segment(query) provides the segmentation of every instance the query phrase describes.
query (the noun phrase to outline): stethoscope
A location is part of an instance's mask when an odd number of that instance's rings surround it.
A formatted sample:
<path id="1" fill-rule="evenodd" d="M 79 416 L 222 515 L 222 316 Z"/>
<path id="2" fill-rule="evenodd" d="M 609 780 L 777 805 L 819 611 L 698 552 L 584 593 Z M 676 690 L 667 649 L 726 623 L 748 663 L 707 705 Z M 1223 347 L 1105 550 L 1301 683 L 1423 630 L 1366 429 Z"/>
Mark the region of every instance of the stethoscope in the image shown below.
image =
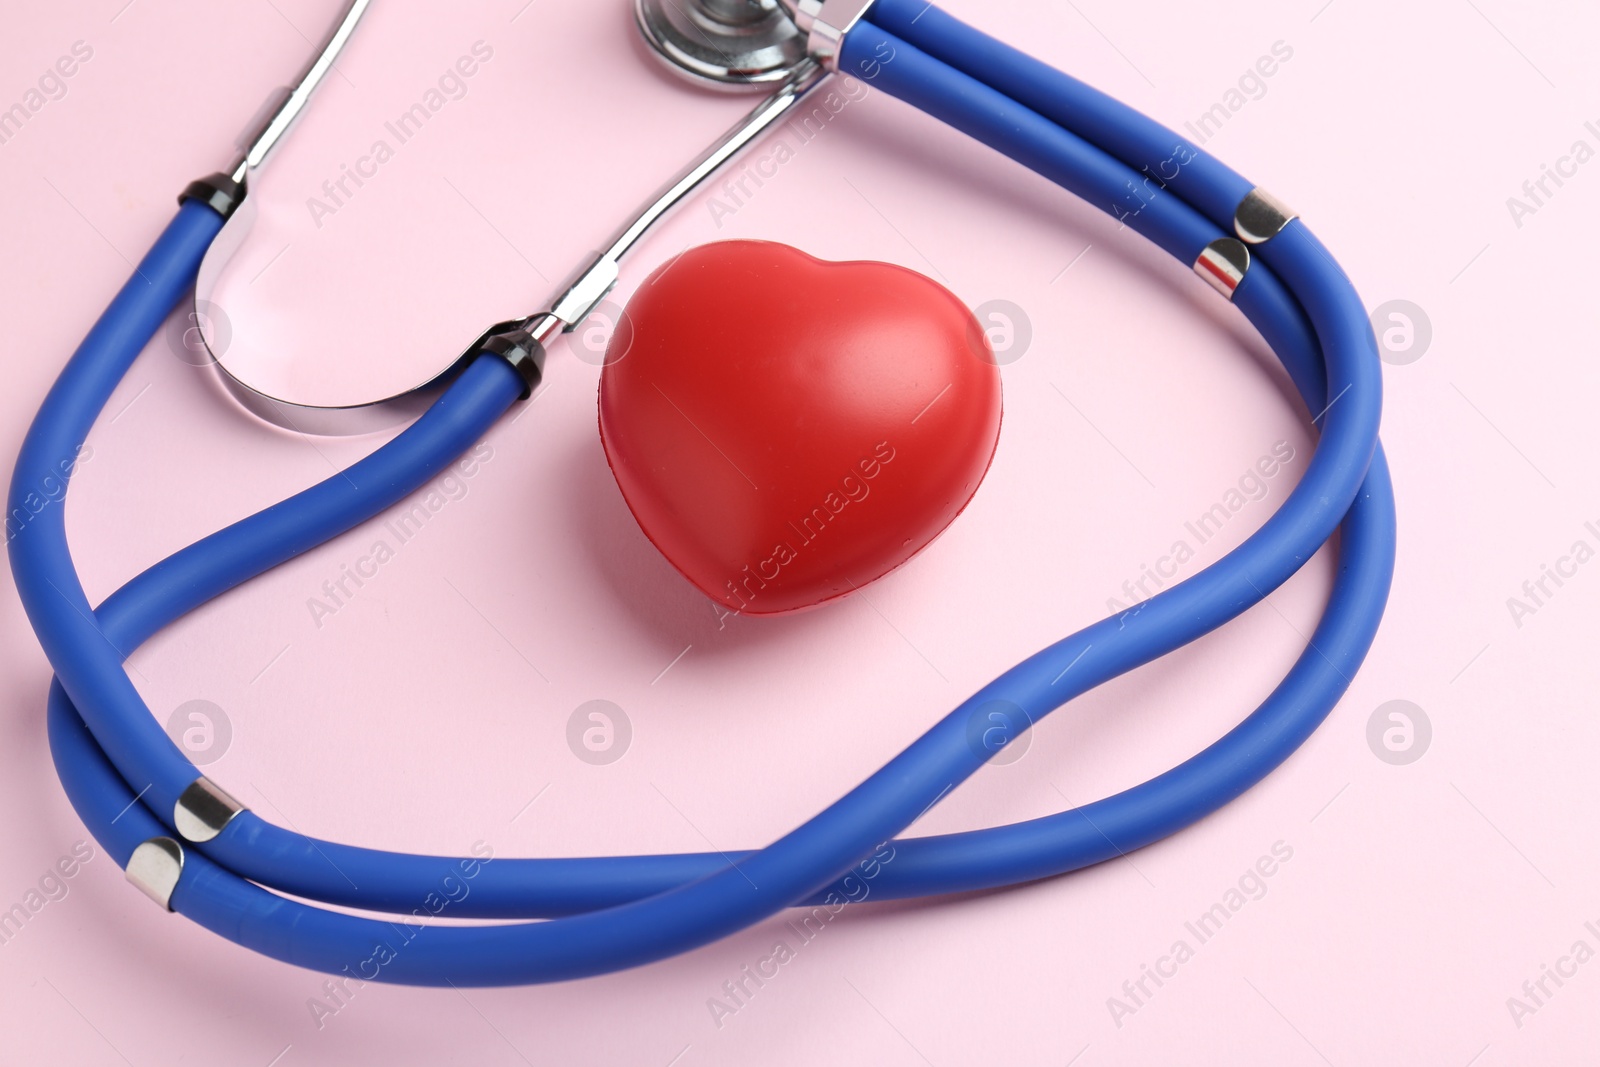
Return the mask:
<path id="1" fill-rule="evenodd" d="M 776 86 L 749 116 L 647 206 L 544 312 L 494 325 L 432 386 L 444 390 L 399 436 L 344 472 L 193 544 L 137 576 L 96 609 L 89 605 L 66 545 L 61 498 L 78 454 L 114 387 L 200 274 L 207 252 L 246 199 L 252 177 L 301 112 L 369 3 L 355 0 L 296 85 L 274 101 L 230 168 L 189 186 L 174 219 L 93 328 L 46 397 L 23 445 L 12 484 L 7 530 L 16 585 L 56 675 L 49 697 L 49 738 L 68 798 L 98 841 L 146 895 L 223 936 L 278 959 L 358 980 L 460 986 L 556 981 L 635 966 L 695 948 L 794 906 L 833 909 L 853 900 L 930 896 L 1011 885 L 1082 868 L 1150 844 L 1214 811 L 1267 775 L 1309 737 L 1345 691 L 1375 636 L 1393 572 L 1395 510 L 1379 441 L 1379 362 L 1366 311 L 1331 255 L 1284 206 L 1179 136 L 1127 107 L 915 0 L 638 0 L 643 33 L 674 67 L 726 83 Z M 619 263 L 657 219 L 836 71 L 852 73 L 1003 152 L 1105 210 L 1194 269 L 1255 326 L 1287 368 L 1321 436 L 1303 477 L 1281 508 L 1239 547 L 1191 578 L 1035 653 L 986 685 L 859 786 L 766 848 L 747 852 L 566 859 L 410 856 L 317 840 L 266 822 L 201 773 L 161 729 L 123 671 L 123 659 L 156 631 L 230 589 L 372 517 L 426 483 L 540 383 L 548 341 L 581 321 L 618 279 Z M 1338 532 L 1340 562 L 1327 608 L 1300 658 L 1267 699 L 1223 737 L 1179 766 L 1124 792 L 1057 814 L 987 830 L 902 839 L 898 835 L 1009 742 L 1072 697 L 1196 639 L 1261 601 Z M 294 421 L 314 414 L 235 384 L 255 409 Z M 413 395 L 353 413 L 359 421 L 419 402 Z M 390 914 L 392 921 L 344 914 L 302 900 Z M 440 924 L 440 918 L 545 920 L 481 925 Z M 1141 210 L 1121 209 L 1133 189 Z"/>

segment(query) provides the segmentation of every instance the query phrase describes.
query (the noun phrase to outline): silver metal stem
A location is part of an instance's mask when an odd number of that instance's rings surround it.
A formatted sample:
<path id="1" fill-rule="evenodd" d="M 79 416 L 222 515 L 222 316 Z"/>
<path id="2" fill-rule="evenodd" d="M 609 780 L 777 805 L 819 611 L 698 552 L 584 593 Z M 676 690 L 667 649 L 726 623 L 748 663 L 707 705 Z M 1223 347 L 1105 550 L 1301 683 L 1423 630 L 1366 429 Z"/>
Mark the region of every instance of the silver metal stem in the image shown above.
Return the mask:
<path id="1" fill-rule="evenodd" d="M 577 274 L 576 278 L 552 305 L 550 312 L 570 331 L 584 319 L 619 280 L 620 261 L 645 233 L 737 154 L 787 114 L 810 90 L 823 81 L 830 73 L 808 57 L 791 76 L 726 133 L 701 158 L 659 192 L 630 223 L 621 229 L 605 251 Z"/>
<path id="2" fill-rule="evenodd" d="M 313 56 L 291 85 L 276 90 L 238 140 L 240 152 L 228 169 L 229 177 L 242 183 L 249 173 L 261 167 L 277 145 L 297 121 L 344 48 L 372 0 L 349 0 L 342 14 Z"/>
<path id="3" fill-rule="evenodd" d="M 201 330 L 198 339 L 227 389 L 249 409 L 269 421 L 302 432 L 325 434 L 362 433 L 412 419 L 459 370 L 497 339 L 532 371 L 535 378 L 544 352 L 557 333 L 577 327 L 617 282 L 622 258 L 662 219 L 740 152 L 776 124 L 831 73 L 831 62 L 799 52 L 781 65 L 763 69 L 783 82 L 689 167 L 667 185 L 613 237 L 606 249 L 573 275 L 546 311 L 495 324 L 432 378 L 398 394 L 336 407 L 307 404 L 266 393 L 232 369 Z M 262 165 L 299 118 L 354 31 L 372 0 L 348 0 L 339 20 L 295 82 L 274 94 L 238 141 L 240 152 L 227 175 L 247 190 L 247 177 Z M 209 296 L 250 225 L 254 205 L 245 194 L 202 262 L 195 290 L 194 323 L 208 322 Z M 718 12 L 752 17 L 758 10 L 782 22 L 783 18 L 773 0 L 726 0 L 715 6 Z M 871 0 L 826 0 L 844 13 L 839 25 L 848 25 Z M 678 0 L 637 0 L 642 12 L 649 3 L 677 11 Z M 641 28 L 650 31 L 641 15 Z"/>

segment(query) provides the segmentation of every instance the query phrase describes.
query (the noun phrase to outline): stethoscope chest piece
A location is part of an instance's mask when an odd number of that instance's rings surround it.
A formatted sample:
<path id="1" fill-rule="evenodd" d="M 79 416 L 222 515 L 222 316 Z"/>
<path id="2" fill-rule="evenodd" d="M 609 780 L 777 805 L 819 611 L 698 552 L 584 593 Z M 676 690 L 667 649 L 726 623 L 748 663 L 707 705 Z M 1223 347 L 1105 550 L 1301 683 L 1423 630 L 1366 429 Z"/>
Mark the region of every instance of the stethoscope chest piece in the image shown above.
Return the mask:
<path id="1" fill-rule="evenodd" d="M 639 28 L 654 52 L 676 73 L 730 88 L 771 84 L 788 78 L 808 56 L 808 37 L 775 0 L 635 0 L 635 13 Z"/>

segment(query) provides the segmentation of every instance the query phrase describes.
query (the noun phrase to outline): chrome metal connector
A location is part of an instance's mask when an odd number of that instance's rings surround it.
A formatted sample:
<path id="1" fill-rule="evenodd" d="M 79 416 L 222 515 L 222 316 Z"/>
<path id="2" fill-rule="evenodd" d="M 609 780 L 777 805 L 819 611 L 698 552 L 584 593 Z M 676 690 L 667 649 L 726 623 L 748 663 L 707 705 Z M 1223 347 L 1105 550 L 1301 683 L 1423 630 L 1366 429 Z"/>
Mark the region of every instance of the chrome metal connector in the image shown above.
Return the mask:
<path id="1" fill-rule="evenodd" d="M 1193 271 L 1231 302 L 1235 291 L 1244 278 L 1250 266 L 1251 256 L 1248 247 L 1240 241 L 1233 238 L 1224 237 L 1214 241 L 1201 252 L 1193 266 Z"/>
<path id="2" fill-rule="evenodd" d="M 1273 238 L 1298 216 L 1293 210 L 1258 185 L 1243 199 L 1236 210 L 1234 221 L 1234 227 L 1239 239 L 1248 244 L 1261 244 Z"/>
<path id="3" fill-rule="evenodd" d="M 171 911 L 171 897 L 181 876 L 184 864 L 184 852 L 180 843 L 169 837 L 159 836 L 148 839 L 136 847 L 125 868 L 125 878 L 164 909 Z"/>
<path id="4" fill-rule="evenodd" d="M 838 55 L 842 48 L 845 36 L 861 19 L 872 5 L 872 0 L 778 0 L 799 28 L 808 35 L 807 46 L 810 56 L 829 70 L 836 70 Z"/>
<path id="5" fill-rule="evenodd" d="M 213 839 L 246 807 L 207 777 L 200 777 L 188 786 L 174 805 L 173 826 L 183 838 L 191 842 L 202 843 Z"/>

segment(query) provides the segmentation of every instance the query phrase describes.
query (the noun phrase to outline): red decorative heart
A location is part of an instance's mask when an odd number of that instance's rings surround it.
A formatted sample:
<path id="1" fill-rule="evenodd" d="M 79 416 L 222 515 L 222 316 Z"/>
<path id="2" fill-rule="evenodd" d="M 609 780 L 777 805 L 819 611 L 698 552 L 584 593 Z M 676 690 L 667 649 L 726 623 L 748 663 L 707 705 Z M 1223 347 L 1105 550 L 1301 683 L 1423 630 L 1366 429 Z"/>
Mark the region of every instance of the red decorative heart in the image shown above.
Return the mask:
<path id="1" fill-rule="evenodd" d="M 626 502 L 650 541 L 700 590 L 740 614 L 775 614 L 818 605 L 876 580 L 926 547 L 967 505 L 993 458 L 1001 417 L 1000 375 L 983 329 L 954 293 L 912 270 L 877 262 L 826 262 L 776 242 L 732 241 L 696 247 L 658 269 L 634 294 L 612 337 L 600 382 L 599 419 L 603 447 Z"/>

